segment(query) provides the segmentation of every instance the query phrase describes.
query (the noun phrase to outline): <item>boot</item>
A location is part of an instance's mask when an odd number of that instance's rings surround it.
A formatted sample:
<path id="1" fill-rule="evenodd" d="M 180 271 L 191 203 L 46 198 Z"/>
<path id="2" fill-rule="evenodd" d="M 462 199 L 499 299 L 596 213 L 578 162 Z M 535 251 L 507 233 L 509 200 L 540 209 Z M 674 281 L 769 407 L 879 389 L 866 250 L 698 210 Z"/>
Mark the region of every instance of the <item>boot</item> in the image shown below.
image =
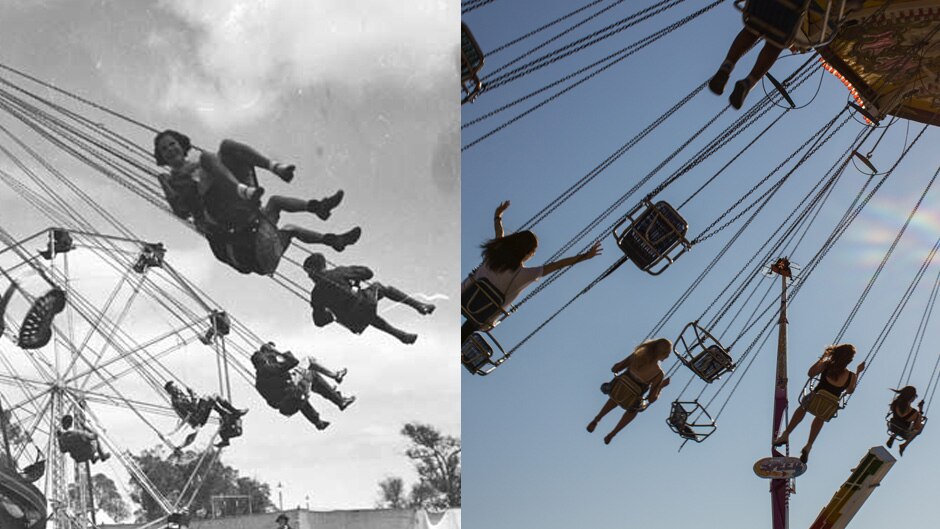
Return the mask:
<path id="1" fill-rule="evenodd" d="M 345 409 L 351 405 L 356 401 L 356 397 L 354 396 L 350 396 L 342 401 L 342 402 L 339 406 L 340 411 L 344 411 Z"/>
<path id="2" fill-rule="evenodd" d="M 358 241 L 362 231 L 360 227 L 355 227 L 349 231 L 340 235 L 330 234 L 324 235 L 324 242 L 338 252 L 342 252 L 346 246 L 351 245 Z"/>
<path id="3" fill-rule="evenodd" d="M 337 384 L 342 383 L 342 382 L 348 371 L 346 368 L 344 368 L 337 371 L 334 378 Z"/>
<path id="4" fill-rule="evenodd" d="M 290 164 L 274 163 L 271 168 L 271 171 L 285 182 L 290 183 L 294 177 L 295 165 Z"/>
<path id="5" fill-rule="evenodd" d="M 313 213 L 322 220 L 327 220 L 331 215 L 331 211 L 339 205 L 344 196 L 344 190 L 339 190 L 333 195 L 320 200 L 309 200 L 307 204 L 307 211 Z"/>

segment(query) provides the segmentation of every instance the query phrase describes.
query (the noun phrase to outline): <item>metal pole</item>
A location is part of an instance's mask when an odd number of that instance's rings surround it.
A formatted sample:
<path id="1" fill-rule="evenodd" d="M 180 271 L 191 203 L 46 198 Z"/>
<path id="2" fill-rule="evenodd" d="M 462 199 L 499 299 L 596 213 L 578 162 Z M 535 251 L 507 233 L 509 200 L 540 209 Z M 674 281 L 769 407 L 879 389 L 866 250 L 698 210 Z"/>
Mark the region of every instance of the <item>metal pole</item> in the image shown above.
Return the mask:
<path id="1" fill-rule="evenodd" d="M 779 434 L 788 405 L 787 394 L 787 320 L 786 316 L 787 302 L 787 280 L 792 276 L 788 260 L 780 257 L 771 267 L 771 271 L 781 276 L 781 300 L 779 321 L 777 360 L 775 380 L 773 425 L 771 440 L 775 439 Z M 786 529 L 788 524 L 788 501 L 790 492 L 789 479 L 772 479 L 770 487 L 773 529 Z M 780 457 L 785 455 L 772 446 L 771 455 L 775 457 Z"/>

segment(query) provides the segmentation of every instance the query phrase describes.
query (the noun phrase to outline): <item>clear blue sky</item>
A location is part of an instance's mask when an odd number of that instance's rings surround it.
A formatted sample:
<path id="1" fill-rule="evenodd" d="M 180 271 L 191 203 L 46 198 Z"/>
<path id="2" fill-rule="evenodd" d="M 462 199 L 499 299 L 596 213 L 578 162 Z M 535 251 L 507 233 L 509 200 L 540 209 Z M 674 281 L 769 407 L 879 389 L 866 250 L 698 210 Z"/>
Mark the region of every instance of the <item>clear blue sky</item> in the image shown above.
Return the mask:
<path id="1" fill-rule="evenodd" d="M 606 400 L 597 387 L 610 376 L 610 366 L 632 350 L 742 224 L 738 223 L 696 246 L 661 276 L 646 275 L 629 262 L 580 299 L 488 378 L 462 374 L 464 462 L 463 514 L 466 527 L 510 528 L 515 527 L 723 527 L 732 529 L 770 526 L 768 483 L 752 474 L 752 464 L 770 453 L 775 338 L 762 349 L 721 416 L 717 433 L 700 445 L 686 444 L 663 424 L 669 407 L 691 375 L 683 367 L 658 402 L 605 447 L 602 439 L 620 417 L 614 410 L 591 435 L 584 428 Z M 740 14 L 727 2 L 462 154 L 462 273 L 479 263 L 479 243 L 492 236 L 492 213 L 501 200 L 512 200 L 504 225 L 513 230 L 715 72 L 741 23 Z M 790 309 L 790 403 L 793 410 L 808 367 L 833 339 L 940 161 L 934 148 L 938 132 L 929 130 L 808 281 Z M 938 270 L 933 264 L 846 410 L 824 428 L 791 500 L 791 527 L 808 527 L 868 448 L 886 442 L 884 415 Z M 793 95 L 802 109 L 793 111 L 682 211 L 694 237 L 844 106 L 848 92 L 833 76 L 819 72 Z M 532 263 L 540 263 L 681 144 L 728 101 L 706 91 L 536 228 L 541 246 Z M 851 142 L 862 126 L 853 120 L 795 174 L 661 333 L 673 340 L 686 322 L 699 318 L 742 266 Z M 930 424 L 851 523 L 856 529 L 937 524 L 940 508 L 932 499 L 930 479 L 940 465 Z M 937 189 L 933 189 L 846 335 L 864 357 L 938 234 Z M 633 42 L 709 3 L 694 0 L 546 69 L 486 94 L 462 109 L 464 123 Z M 587 2 L 494 2 L 463 16 L 483 49 L 492 49 Z M 494 332 L 504 345 L 513 346 L 617 258 L 619 251 L 608 235 L 602 256 L 579 266 L 527 304 Z M 866 178 L 850 165 L 809 235 L 790 259 L 797 264 L 807 264 Z M 677 206 L 779 113 L 775 112 L 658 196 Z M 871 160 L 886 169 L 922 125 L 901 121 L 891 128 Z M 632 206 L 738 114 L 728 113 L 627 203 Z M 938 353 L 936 325 L 931 323 L 911 381 L 923 391 Z M 464 145 L 531 105 L 523 105 L 462 131 Z M 579 35 L 613 22 L 653 2 L 623 2 Z M 486 59 L 483 75 L 540 41 L 538 37 Z M 771 73 L 786 78 L 807 56 L 784 56 Z M 757 52 L 743 58 L 728 85 L 747 74 Z M 794 453 L 806 442 L 808 419 L 791 436 Z M 741 318 L 731 323 L 726 342 L 741 334 Z M 694 381 L 683 397 L 693 398 L 704 384 Z M 737 359 L 750 341 L 746 336 L 731 352 Z M 764 94 L 758 86 L 747 101 L 752 104 Z M 726 387 L 710 410 L 714 412 L 728 394 Z M 722 322 L 722 331 L 740 305 L 740 301 Z"/>
<path id="2" fill-rule="evenodd" d="M 349 367 L 343 390 L 359 395 L 359 401 L 342 415 L 317 398 L 317 404 L 334 424 L 320 433 L 299 416 L 287 420 L 266 406 L 250 384 L 236 382 L 236 404 L 252 408 L 245 420 L 245 434 L 225 452 L 222 461 L 273 486 L 282 482 L 285 508 L 307 503 L 314 509 L 371 508 L 379 495 L 378 482 L 389 476 L 403 476 L 409 485 L 416 477 L 399 430 L 408 420 L 433 424 L 449 435 L 460 435 L 459 381 L 454 358 L 444 353 L 456 334 L 456 313 L 459 188 L 457 184 L 457 105 L 451 84 L 456 68 L 457 4 L 428 1 L 394 5 L 384 2 L 286 1 L 36 2 L 0 1 L 0 61 L 158 127 L 186 131 L 197 145 L 213 149 L 225 137 L 251 143 L 275 158 L 297 164 L 297 179 L 289 186 L 263 175 L 268 192 L 313 198 L 345 189 L 345 200 L 327 223 L 291 215 L 283 220 L 322 230 L 344 230 L 361 224 L 364 234 L 357 245 L 329 258 L 340 264 L 364 264 L 375 270 L 377 279 L 411 292 L 438 296 L 438 312 L 428 318 L 398 307 L 384 313 L 388 320 L 421 336 L 410 348 L 373 329 L 358 337 L 341 328 L 314 329 L 307 304 L 265 278 L 243 276 L 215 261 L 204 239 L 26 132 L 22 136 L 145 240 L 161 240 L 170 248 L 166 258 L 250 328 L 300 355 L 314 354 L 330 368 Z M 48 226 L 47 221 L 4 186 L 0 191 L 0 224 L 22 238 Z M 214 391 L 214 363 L 194 354 L 178 356 L 189 382 L 202 392 Z M 135 451 L 158 444 L 156 437 L 143 435 L 139 424 L 108 425 L 125 448 Z M 147 149 L 153 142 L 149 133 L 133 129 L 133 138 Z M 21 132 L 7 115 L 0 122 Z M 4 355 L 22 354 L 5 344 Z M 0 165 L 11 172 L 14 168 L 5 158 Z"/>

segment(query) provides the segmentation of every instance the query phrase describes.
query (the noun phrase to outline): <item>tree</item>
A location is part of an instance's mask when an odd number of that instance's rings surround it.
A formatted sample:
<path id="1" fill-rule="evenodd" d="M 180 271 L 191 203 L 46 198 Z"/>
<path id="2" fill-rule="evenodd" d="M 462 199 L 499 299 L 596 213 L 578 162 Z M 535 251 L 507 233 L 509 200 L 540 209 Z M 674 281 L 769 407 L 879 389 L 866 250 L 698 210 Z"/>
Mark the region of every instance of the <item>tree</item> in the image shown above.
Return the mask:
<path id="1" fill-rule="evenodd" d="M 104 512 L 115 522 L 120 522 L 130 517 L 129 507 L 118 491 L 115 482 L 103 474 L 99 473 L 91 476 L 92 484 L 92 495 L 95 507 Z M 78 499 L 78 490 L 75 484 L 69 484 L 68 491 L 72 501 L 77 503 Z"/>
<path id="2" fill-rule="evenodd" d="M 252 512 L 263 512 L 273 507 L 270 497 L 270 486 L 252 478 L 239 476 L 239 471 L 217 460 L 208 471 L 200 470 L 195 480 L 197 491 L 189 509 L 191 513 L 200 512 L 213 513 L 211 498 L 218 495 L 247 495 L 250 500 L 250 508 Z M 172 459 L 164 454 L 163 448 L 158 446 L 144 451 L 138 455 L 131 456 L 143 472 L 158 490 L 162 491 L 173 499 L 182 493 L 184 487 L 201 460 L 200 454 L 192 451 L 185 451 L 180 458 Z M 135 513 L 138 522 L 150 521 L 166 515 L 154 499 L 147 494 L 136 479 L 132 478 L 130 484 L 132 488 L 132 498 L 141 508 Z M 191 484 L 185 501 L 188 502 L 193 489 Z"/>
<path id="3" fill-rule="evenodd" d="M 414 464 L 420 480 L 412 486 L 406 505 L 402 496 L 404 487 L 403 480 L 397 477 L 387 478 L 380 483 L 380 497 L 379 506 L 390 508 L 399 508 L 403 507 L 443 509 L 460 507 L 461 489 L 461 451 L 459 438 L 444 435 L 432 426 L 418 423 L 408 423 L 401 429 L 401 434 L 408 438 L 410 442 L 405 454 Z"/>
<path id="4" fill-rule="evenodd" d="M 397 509 L 402 509 L 408 506 L 404 493 L 404 483 L 402 478 L 398 477 L 390 477 L 379 483 L 381 494 L 377 507 Z"/>

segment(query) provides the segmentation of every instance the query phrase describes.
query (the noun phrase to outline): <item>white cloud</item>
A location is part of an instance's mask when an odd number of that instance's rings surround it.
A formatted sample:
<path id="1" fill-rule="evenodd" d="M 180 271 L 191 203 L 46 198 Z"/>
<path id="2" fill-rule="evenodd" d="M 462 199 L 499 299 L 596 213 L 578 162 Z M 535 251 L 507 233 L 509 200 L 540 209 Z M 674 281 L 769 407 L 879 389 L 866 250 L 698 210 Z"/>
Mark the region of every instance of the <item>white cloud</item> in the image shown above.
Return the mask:
<path id="1" fill-rule="evenodd" d="M 394 85 L 413 90 L 420 90 L 435 80 L 456 76 L 457 28 L 457 3 L 439 0 L 380 1 L 299 0 L 271 1 L 243 0 L 205 0 L 200 2 L 165 0 L 162 4 L 195 32 L 195 38 L 188 39 L 173 30 L 159 28 L 146 40 L 152 48 L 166 51 L 169 82 L 162 103 L 165 108 L 194 110 L 209 123 L 219 126 L 258 117 L 268 111 L 279 98 L 315 84 L 338 85 L 348 90 L 358 91 L 373 85 Z"/>

